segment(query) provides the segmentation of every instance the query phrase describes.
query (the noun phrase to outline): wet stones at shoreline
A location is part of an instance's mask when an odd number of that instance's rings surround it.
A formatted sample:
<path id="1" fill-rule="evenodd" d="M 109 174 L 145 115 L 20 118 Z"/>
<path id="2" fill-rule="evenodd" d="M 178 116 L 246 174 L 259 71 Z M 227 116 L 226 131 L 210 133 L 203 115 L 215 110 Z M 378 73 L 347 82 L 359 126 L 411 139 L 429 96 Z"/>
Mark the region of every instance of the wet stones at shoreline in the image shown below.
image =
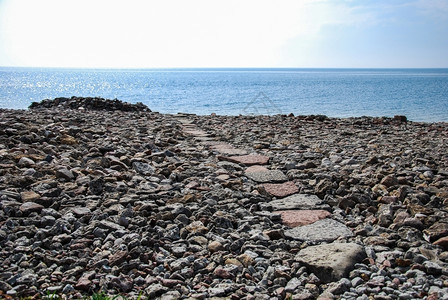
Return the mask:
<path id="1" fill-rule="evenodd" d="M 117 99 L 111 100 L 98 97 L 78 97 L 74 96 L 70 98 L 61 97 L 53 99 L 46 99 L 39 102 L 32 102 L 29 107 L 30 109 L 53 108 L 79 109 L 115 111 L 120 111 L 135 112 L 140 111 L 149 112 L 151 111 L 147 106 L 140 102 L 133 104 L 121 101 Z"/>
<path id="2" fill-rule="evenodd" d="M 0 110 L 0 258 L 3 269 L 0 273 L 0 296 L 22 297 L 52 291 L 74 297 L 99 291 L 137 297 L 140 291 L 147 297 L 204 299 L 219 297 L 234 299 L 315 299 L 320 296 L 337 299 L 408 299 L 437 296 L 442 300 L 448 289 L 446 240 L 447 198 L 447 124 L 402 123 L 388 119 L 364 118 L 338 119 L 285 116 L 236 117 L 181 115 L 165 115 L 141 111 L 129 113 L 118 110 L 105 114 L 100 111 L 63 109 L 59 107 L 29 111 Z M 362 247 L 361 255 L 351 255 L 342 271 L 331 266 L 332 254 L 349 253 L 336 247 Z M 221 157 L 255 155 L 269 158 L 265 165 L 249 166 L 240 160 L 228 161 Z M 297 224 L 298 212 L 309 212 L 310 222 Z M 290 236 L 290 230 L 299 230 L 300 238 Z M 327 233 L 326 237 L 309 236 L 313 232 Z M 328 237 L 328 228 L 341 230 Z M 265 173 L 256 180 L 250 173 Z M 232 129 L 236 126 L 242 129 L 236 135 Z"/>

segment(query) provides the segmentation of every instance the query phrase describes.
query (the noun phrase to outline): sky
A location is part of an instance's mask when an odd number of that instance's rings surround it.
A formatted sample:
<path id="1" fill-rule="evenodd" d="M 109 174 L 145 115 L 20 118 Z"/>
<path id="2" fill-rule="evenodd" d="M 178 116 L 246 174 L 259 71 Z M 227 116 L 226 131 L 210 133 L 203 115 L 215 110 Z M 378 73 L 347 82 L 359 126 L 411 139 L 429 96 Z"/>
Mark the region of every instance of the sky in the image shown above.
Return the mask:
<path id="1" fill-rule="evenodd" d="M 103 68 L 163 68 L 266 67 L 328 68 L 448 68 L 448 0 L 227 0 L 0 0 L 0 66 Z"/>

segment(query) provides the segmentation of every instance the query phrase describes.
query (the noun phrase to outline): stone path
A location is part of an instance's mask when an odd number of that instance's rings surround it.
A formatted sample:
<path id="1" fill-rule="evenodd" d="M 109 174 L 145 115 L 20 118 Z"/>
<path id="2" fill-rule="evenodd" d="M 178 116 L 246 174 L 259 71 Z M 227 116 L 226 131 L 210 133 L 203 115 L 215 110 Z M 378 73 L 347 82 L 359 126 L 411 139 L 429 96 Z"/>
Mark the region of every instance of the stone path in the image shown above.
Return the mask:
<path id="1" fill-rule="evenodd" d="M 216 140 L 212 135 L 197 127 L 187 116 L 179 115 L 178 119 L 183 125 L 183 132 L 203 144 L 208 146 L 210 150 L 215 152 L 217 160 L 238 164 L 245 169 L 244 174 L 248 179 L 261 184 L 260 191 L 273 199 L 268 203 L 272 208 L 273 212 L 280 215 L 283 224 L 291 228 L 284 232 L 284 236 L 291 239 L 313 243 L 319 243 L 323 242 L 330 243 L 306 248 L 300 251 L 295 260 L 306 264 L 324 283 L 340 279 L 353 269 L 354 264 L 366 257 L 364 247 L 356 244 L 342 244 L 333 241 L 353 236 L 352 231 L 344 224 L 331 218 L 331 207 L 316 195 L 300 193 L 296 184 L 288 179 L 287 175 L 280 170 L 269 168 L 270 157 L 264 155 L 249 153 L 244 149 L 239 149 L 228 143 Z"/>
<path id="2" fill-rule="evenodd" d="M 369 118 L 327 119 L 321 116 L 225 116 L 167 115 L 158 113 L 94 110 L 61 107 L 58 99 L 53 107 L 33 110 L 0 110 L 0 266 L 0 299 L 41 298 L 53 292 L 62 298 L 80 299 L 99 292 L 135 299 L 140 296 L 150 299 L 348 299 L 448 299 L 448 149 L 448 124 L 428 124 L 409 122 L 405 129 L 389 118 Z"/>

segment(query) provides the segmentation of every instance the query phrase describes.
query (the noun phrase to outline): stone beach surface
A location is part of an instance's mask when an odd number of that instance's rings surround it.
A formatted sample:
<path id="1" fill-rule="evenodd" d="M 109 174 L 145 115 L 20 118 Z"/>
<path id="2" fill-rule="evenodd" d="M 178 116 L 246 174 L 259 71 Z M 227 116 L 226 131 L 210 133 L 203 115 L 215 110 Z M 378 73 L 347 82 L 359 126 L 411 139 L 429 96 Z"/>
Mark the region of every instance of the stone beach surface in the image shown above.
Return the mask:
<path id="1" fill-rule="evenodd" d="M 116 100 L 71 97 L 33 103 L 30 110 L 0 110 L 0 298 L 43 297 L 51 292 L 73 300 L 101 291 L 113 295 L 159 299 L 448 299 L 448 123 L 412 123 L 404 117 L 386 118 L 363 117 L 339 119 L 322 116 L 277 115 L 273 116 L 201 116 L 186 114 L 169 115 L 153 112 L 142 104 L 133 105 Z"/>

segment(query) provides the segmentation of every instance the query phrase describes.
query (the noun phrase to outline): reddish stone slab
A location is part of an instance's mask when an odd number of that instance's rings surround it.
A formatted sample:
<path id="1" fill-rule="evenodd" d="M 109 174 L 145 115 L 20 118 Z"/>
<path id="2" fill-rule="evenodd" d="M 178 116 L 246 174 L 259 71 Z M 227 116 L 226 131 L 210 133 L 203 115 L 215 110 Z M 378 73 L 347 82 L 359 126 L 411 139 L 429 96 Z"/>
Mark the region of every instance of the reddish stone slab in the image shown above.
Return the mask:
<path id="1" fill-rule="evenodd" d="M 287 210 L 285 211 L 276 211 L 276 213 L 280 214 L 282 219 L 283 224 L 290 227 L 294 227 L 308 225 L 314 223 L 319 220 L 324 219 L 331 215 L 331 213 L 325 210 Z"/>
<path id="2" fill-rule="evenodd" d="M 247 166 L 258 165 L 263 165 L 268 164 L 269 160 L 269 157 L 261 155 L 243 155 L 241 156 L 218 156 L 218 159 L 228 161 L 235 163 L 243 164 Z"/>
<path id="3" fill-rule="evenodd" d="M 276 197 L 282 198 L 299 192 L 299 190 L 296 185 L 293 182 L 289 181 L 288 182 L 277 184 L 264 184 L 263 187 L 265 192 L 270 195 Z"/>

